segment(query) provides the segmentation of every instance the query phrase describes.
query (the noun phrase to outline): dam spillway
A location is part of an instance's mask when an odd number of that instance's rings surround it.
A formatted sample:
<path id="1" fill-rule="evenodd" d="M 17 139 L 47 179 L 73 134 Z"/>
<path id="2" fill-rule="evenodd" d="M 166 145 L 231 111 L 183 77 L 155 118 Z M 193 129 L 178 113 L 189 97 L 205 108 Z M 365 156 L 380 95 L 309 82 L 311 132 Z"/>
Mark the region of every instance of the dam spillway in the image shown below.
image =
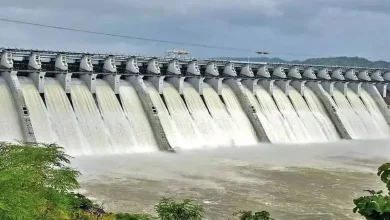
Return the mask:
<path id="1" fill-rule="evenodd" d="M 343 139 L 386 139 L 390 137 L 390 109 L 387 104 L 387 86 L 390 79 L 390 70 L 358 67 L 338 67 L 252 62 L 240 62 L 221 60 L 196 60 L 117 55 L 91 54 L 51 51 L 33 51 L 18 49 L 3 49 L 1 53 L 0 100 L 0 141 L 15 141 L 19 140 L 58 143 L 71 155 L 115 154 L 140 152 L 189 150 L 202 148 L 251 146 L 260 143 L 293 143 L 297 144 L 331 142 Z"/>

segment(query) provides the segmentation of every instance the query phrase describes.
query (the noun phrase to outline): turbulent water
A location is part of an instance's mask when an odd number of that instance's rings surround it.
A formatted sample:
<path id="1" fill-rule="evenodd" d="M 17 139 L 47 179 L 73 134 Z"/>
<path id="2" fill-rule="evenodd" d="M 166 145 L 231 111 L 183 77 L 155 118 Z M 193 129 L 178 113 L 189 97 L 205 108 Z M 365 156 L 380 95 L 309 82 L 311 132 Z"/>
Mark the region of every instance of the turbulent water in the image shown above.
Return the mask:
<path id="1" fill-rule="evenodd" d="M 343 119 L 343 124 L 346 128 L 353 139 L 365 139 L 369 138 L 369 133 L 366 129 L 364 124 L 361 119 L 356 113 L 346 97 L 337 89 L 334 89 L 334 91 L 333 98 L 336 104 L 338 110 L 342 116 L 344 120 Z"/>
<path id="2" fill-rule="evenodd" d="M 288 123 L 298 143 L 304 143 L 311 142 L 312 138 L 310 133 L 309 132 L 306 128 L 304 124 L 297 114 L 292 104 L 287 96 L 279 87 L 275 86 L 274 88 L 273 95 L 275 102 L 277 105 L 281 113 Z"/>
<path id="3" fill-rule="evenodd" d="M 304 97 L 309 107 L 309 108 L 319 123 L 324 133 L 327 137 L 329 141 L 333 141 L 340 140 L 340 136 L 335 126 L 331 120 L 323 104 L 316 94 L 312 91 L 310 87 L 306 87 L 304 91 Z"/>
<path id="4" fill-rule="evenodd" d="M 287 120 L 283 117 L 271 95 L 261 86 L 255 86 L 255 93 L 257 100 L 258 100 L 263 113 L 271 124 L 274 130 L 278 131 L 280 135 L 275 135 L 279 142 L 284 143 L 296 143 L 298 142 Z"/>
<path id="5" fill-rule="evenodd" d="M 86 142 L 78 125 L 77 120 L 67 96 L 59 82 L 55 78 L 45 77 L 45 97 L 48 111 L 52 120 L 52 124 L 53 130 L 58 138 L 58 144 L 64 147 L 67 152 L 72 155 L 86 154 L 90 154 L 92 150 L 88 143 Z"/>
<path id="6" fill-rule="evenodd" d="M 4 78 L 0 76 L 0 140 L 5 141 L 11 142 L 25 139 L 24 138 L 21 128 L 19 124 L 19 120 L 17 110 L 14 102 L 12 94 Z"/>
<path id="7" fill-rule="evenodd" d="M 373 118 L 360 98 L 357 94 L 350 89 L 348 87 L 347 93 L 347 97 L 351 105 L 356 113 L 360 118 L 364 125 L 368 133 L 370 138 L 374 139 L 383 138 L 382 132 L 376 122 L 375 118 Z"/>
<path id="8" fill-rule="evenodd" d="M 152 102 L 154 106 L 155 106 L 160 120 L 165 133 L 170 144 L 173 148 L 180 147 L 183 140 L 179 136 L 176 126 L 171 118 L 171 117 L 160 95 L 156 89 L 152 84 L 152 83 L 148 81 L 144 81 L 145 85 L 150 96 Z"/>
<path id="9" fill-rule="evenodd" d="M 83 193 L 99 201 L 105 201 L 105 206 L 109 211 L 124 212 L 154 212 L 154 206 L 162 196 L 171 197 L 177 200 L 187 198 L 205 206 L 207 219 L 222 220 L 233 219 L 232 212 L 239 210 L 268 210 L 274 218 L 284 220 L 294 220 L 298 219 L 307 220 L 317 219 L 328 220 L 350 220 L 363 219 L 351 211 L 354 207 L 353 199 L 366 194 L 363 190 L 368 189 L 380 190 L 384 188 L 376 174 L 376 169 L 380 164 L 389 160 L 390 150 L 389 140 L 384 141 L 344 141 L 325 144 L 289 145 L 263 145 L 241 148 L 223 148 L 195 151 L 184 151 L 179 154 L 154 153 L 145 155 L 126 155 L 111 157 L 81 157 L 73 161 L 73 165 L 80 169 L 83 174 L 80 179 Z"/>
<path id="10" fill-rule="evenodd" d="M 36 87 L 31 78 L 20 76 L 18 76 L 23 93 L 26 104 L 29 110 L 30 117 L 32 126 L 33 126 L 34 130 L 35 137 L 38 142 L 51 143 L 57 142 L 57 138 L 52 130 L 51 122 L 44 103 Z"/>
<path id="11" fill-rule="evenodd" d="M 146 113 L 143 108 L 141 101 L 136 92 L 133 86 L 127 81 L 121 80 L 120 85 L 119 93 L 121 98 L 124 109 L 128 119 L 134 128 L 136 138 L 139 146 L 138 150 L 145 152 L 150 152 L 158 150 L 157 142 L 154 136 L 152 128 L 148 120 Z"/>
<path id="12" fill-rule="evenodd" d="M 293 105 L 296 112 L 303 123 L 306 129 L 307 133 L 309 133 L 309 141 L 312 142 L 318 143 L 323 142 L 327 142 L 328 140 L 327 136 L 326 135 L 321 127 L 320 123 L 309 108 L 306 102 L 302 96 L 294 87 L 290 87 L 289 96 L 290 100 Z"/>
<path id="13" fill-rule="evenodd" d="M 112 152 L 113 150 L 111 135 L 105 125 L 96 104 L 95 100 L 90 91 L 82 80 L 75 78 L 72 81 L 71 93 L 72 101 L 75 113 L 77 117 L 80 128 L 85 138 L 88 142 L 90 146 L 94 149 L 93 154 L 107 154 Z"/>
<path id="14" fill-rule="evenodd" d="M 241 106 L 239 101 L 231 88 L 227 85 L 223 83 L 222 93 L 222 97 L 227 109 L 237 128 L 238 136 L 236 136 L 235 145 L 239 146 L 246 145 L 252 145 L 258 142 L 256 134 L 253 127 Z"/>
<path id="15" fill-rule="evenodd" d="M 184 102 L 179 93 L 173 86 L 167 82 L 164 82 L 163 94 L 167 107 L 172 119 L 177 127 L 181 141 L 180 148 L 190 149 L 199 148 L 202 146 L 202 142 L 200 134 L 198 128 L 195 123 L 193 119 L 190 115 L 185 103 Z"/>
<path id="16" fill-rule="evenodd" d="M 219 128 L 215 121 L 211 116 L 207 108 L 199 94 L 191 84 L 185 82 L 184 84 L 183 95 L 189 111 L 199 131 L 202 143 L 200 144 L 203 146 L 213 147 L 230 145 L 230 141 L 225 136 L 230 134 L 224 132 L 224 130 Z"/>
<path id="17" fill-rule="evenodd" d="M 98 106 L 103 117 L 103 119 L 112 137 L 113 143 L 113 153 L 117 153 L 132 152 L 137 151 L 138 145 L 136 141 L 135 134 L 133 128 L 127 119 L 117 98 L 114 92 L 110 86 L 107 82 L 101 79 L 97 79 L 96 86 L 96 95 L 98 103 Z"/>
<path id="18" fill-rule="evenodd" d="M 362 89 L 361 92 L 361 98 L 365 105 L 367 109 L 371 115 L 373 119 L 379 127 L 380 132 L 382 133 L 384 137 L 390 137 L 390 130 L 389 126 L 386 121 L 386 120 L 381 112 L 380 108 L 378 106 L 375 101 L 369 93 L 364 89 Z"/>
<path id="19" fill-rule="evenodd" d="M 227 111 L 226 107 L 214 89 L 208 84 L 204 83 L 203 93 L 203 97 L 205 101 L 207 107 L 211 115 L 219 129 L 224 132 L 224 136 L 219 138 L 226 138 L 226 142 L 230 145 L 239 140 L 240 138 L 239 136 L 240 134 L 232 119 Z"/>

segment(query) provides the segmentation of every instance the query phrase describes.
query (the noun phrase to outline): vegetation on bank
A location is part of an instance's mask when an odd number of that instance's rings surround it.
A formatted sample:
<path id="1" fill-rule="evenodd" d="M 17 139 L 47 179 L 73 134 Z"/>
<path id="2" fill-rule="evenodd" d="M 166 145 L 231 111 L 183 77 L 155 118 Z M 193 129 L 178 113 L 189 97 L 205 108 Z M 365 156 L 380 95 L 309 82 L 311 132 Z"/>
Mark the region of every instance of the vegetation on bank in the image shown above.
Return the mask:
<path id="1" fill-rule="evenodd" d="M 107 213 L 102 206 L 95 204 L 83 195 L 75 192 L 80 187 L 77 179 L 81 173 L 70 167 L 70 156 L 66 155 L 61 147 L 55 144 L 27 143 L 26 142 L 15 144 L 0 142 L 0 220 L 7 220 L 28 220 L 32 219 L 53 220 L 63 219 L 76 220 L 100 219 L 105 220 L 150 220 L 154 219 L 169 220 L 200 220 L 204 218 L 204 210 L 203 206 L 195 204 L 190 200 L 185 200 L 181 202 L 175 201 L 169 198 L 162 198 L 155 208 L 157 215 L 147 214 L 117 213 Z M 378 175 L 389 191 L 386 195 L 383 191 L 365 190 L 370 194 L 353 200 L 356 207 L 352 210 L 369 220 L 390 220 L 390 162 L 378 167 Z M 267 211 L 256 212 L 246 211 L 238 211 L 232 215 L 240 220 L 274 220 Z"/>
<path id="2" fill-rule="evenodd" d="M 77 220 L 99 219 L 106 220 L 150 220 L 154 219 L 169 220 L 201 220 L 204 216 L 204 210 L 203 206 L 195 204 L 190 200 L 185 200 L 181 202 L 175 201 L 169 198 L 162 198 L 155 208 L 157 216 L 150 214 L 114 213 L 107 213 L 102 206 L 95 204 L 83 195 L 78 193 L 73 193 L 80 187 L 77 178 L 81 175 L 80 172 L 70 167 L 70 156 L 65 154 L 62 148 L 55 144 L 50 144 L 23 142 L 15 144 L 0 142 L 0 220 L 28 220 L 32 219 L 49 220 L 56 220 L 60 219 Z M 241 211 L 234 214 L 239 220 L 271 220 L 269 213 L 264 211 L 254 213 L 247 211 Z"/>

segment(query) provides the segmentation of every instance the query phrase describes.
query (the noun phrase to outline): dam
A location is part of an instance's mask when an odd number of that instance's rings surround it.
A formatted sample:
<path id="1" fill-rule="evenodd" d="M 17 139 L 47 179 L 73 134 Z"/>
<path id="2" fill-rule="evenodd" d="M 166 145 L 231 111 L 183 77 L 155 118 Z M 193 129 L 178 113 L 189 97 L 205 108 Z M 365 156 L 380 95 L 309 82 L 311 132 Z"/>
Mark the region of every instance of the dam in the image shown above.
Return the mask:
<path id="1" fill-rule="evenodd" d="M 388 84 L 390 80 L 390 69 L 256 62 L 204 59 L 192 59 L 85 53 L 3 48 L 1 52 L 0 79 L 0 141 L 33 141 L 59 144 L 71 155 L 87 155 L 137 153 L 159 151 L 173 152 L 183 150 L 222 147 L 244 147 L 262 143 L 293 144 L 334 142 L 344 139 L 390 139 L 390 109 L 388 105 Z"/>

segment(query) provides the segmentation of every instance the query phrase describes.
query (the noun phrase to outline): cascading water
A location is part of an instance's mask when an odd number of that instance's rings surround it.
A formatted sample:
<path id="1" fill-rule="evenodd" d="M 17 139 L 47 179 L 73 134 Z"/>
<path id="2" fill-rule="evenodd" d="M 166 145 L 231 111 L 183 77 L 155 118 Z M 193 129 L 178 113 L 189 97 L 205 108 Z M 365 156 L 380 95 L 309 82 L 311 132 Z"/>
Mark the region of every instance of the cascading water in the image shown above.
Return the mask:
<path id="1" fill-rule="evenodd" d="M 238 135 L 235 143 L 237 146 L 244 145 L 254 145 L 258 143 L 258 140 L 255 131 L 240 104 L 239 101 L 231 88 L 227 84 L 223 84 L 222 92 L 222 96 L 227 109 L 234 122 L 237 129 Z"/>
<path id="2" fill-rule="evenodd" d="M 59 82 L 55 79 L 50 77 L 45 77 L 45 98 L 49 114 L 52 120 L 52 124 L 53 130 L 58 138 L 58 144 L 63 147 L 64 147 L 68 154 L 73 155 L 85 154 L 89 154 L 93 151 L 87 142 L 86 142 L 78 125 L 77 120 L 67 96 Z"/>
<path id="3" fill-rule="evenodd" d="M 35 136 L 37 142 L 49 143 L 53 143 L 57 141 L 57 139 L 52 129 L 51 120 L 50 122 L 49 116 L 47 112 L 46 107 L 38 91 L 31 78 L 20 76 L 18 77 L 22 89 L 26 104 L 29 110 L 30 115 L 31 123 L 33 127 Z"/>
<path id="4" fill-rule="evenodd" d="M 202 146 L 216 147 L 219 146 L 225 146 L 230 144 L 230 142 L 221 129 L 217 125 L 214 120 L 210 115 L 202 99 L 199 94 L 191 84 L 184 82 L 184 86 L 183 93 L 188 109 L 193 118 L 195 123 L 199 129 L 200 134 L 202 138 L 201 140 L 203 141 Z"/>
<path id="5" fill-rule="evenodd" d="M 227 140 L 228 144 L 231 145 L 240 140 L 239 131 L 237 127 L 236 127 L 225 106 L 216 92 L 208 83 L 204 83 L 203 93 L 203 97 L 205 101 L 207 107 L 218 128 L 222 131 L 224 136 Z"/>
<path id="6" fill-rule="evenodd" d="M 294 87 L 290 87 L 289 93 L 289 97 L 299 117 L 303 123 L 310 137 L 311 142 L 317 142 L 315 143 L 323 142 L 327 142 L 328 139 L 326 135 L 321 127 L 320 123 L 313 114 L 308 107 L 306 102 L 302 96 Z"/>
<path id="7" fill-rule="evenodd" d="M 273 130 L 277 131 L 275 137 L 275 143 L 297 143 L 295 136 L 290 127 L 287 121 L 280 112 L 276 105 L 276 104 L 270 94 L 261 86 L 255 86 L 255 94 L 263 113 L 267 118 L 272 127 Z"/>
<path id="8" fill-rule="evenodd" d="M 180 136 L 183 141 L 180 146 L 183 148 L 190 149 L 202 147 L 202 143 L 199 131 L 194 122 L 186 107 L 186 105 L 180 95 L 178 91 L 168 82 L 164 82 L 163 95 L 169 112 L 180 134 Z"/>
<path id="9" fill-rule="evenodd" d="M 149 122 L 146 113 L 143 108 L 141 101 L 136 92 L 133 86 L 128 82 L 122 79 L 120 82 L 119 92 L 122 102 L 125 113 L 135 132 L 135 136 L 137 140 L 138 144 L 142 150 L 146 152 L 150 152 L 158 150 L 158 145 L 153 133 L 152 127 Z"/>
<path id="10" fill-rule="evenodd" d="M 311 89 L 311 88 L 307 86 L 304 91 L 304 97 L 311 111 L 317 120 L 321 127 L 324 133 L 330 141 L 335 141 L 340 140 L 340 136 L 335 126 L 329 117 L 327 112 L 321 101 Z"/>
<path id="11" fill-rule="evenodd" d="M 273 92 L 274 94 L 273 96 L 278 107 L 280 111 L 288 123 L 298 143 L 305 143 L 313 141 L 312 138 L 306 128 L 302 121 L 297 114 L 294 108 L 286 94 L 277 86 L 274 86 Z"/>
<path id="12" fill-rule="evenodd" d="M 96 104 L 95 100 L 87 87 L 83 81 L 77 78 L 73 78 L 72 81 L 71 92 L 71 96 L 72 102 L 76 116 L 78 120 L 79 126 L 85 138 L 93 149 L 95 154 L 107 154 L 112 152 L 112 144 L 111 135 L 105 125 Z"/>
<path id="13" fill-rule="evenodd" d="M 278 130 L 274 127 L 272 122 L 268 120 L 268 119 L 262 109 L 254 94 L 244 85 L 243 84 L 243 88 L 245 93 L 249 100 L 249 103 L 253 106 L 256 111 L 256 114 L 259 119 L 266 134 L 271 143 L 288 143 L 289 138 L 287 136 L 285 132 L 284 134 L 284 130 Z"/>
<path id="14" fill-rule="evenodd" d="M 370 94 L 363 88 L 361 90 L 361 98 L 368 110 L 377 124 L 380 128 L 380 130 L 386 138 L 390 137 L 390 130 L 389 126 L 386 121 L 386 120 L 376 102 Z"/>
<path id="15" fill-rule="evenodd" d="M 156 108 L 157 112 L 163 128 L 169 142 L 172 147 L 175 148 L 180 147 L 182 140 L 181 140 L 177 129 L 160 95 L 155 87 L 148 81 L 144 81 L 145 85 L 150 96 L 151 100 L 153 104 Z"/>
<path id="16" fill-rule="evenodd" d="M 138 151 L 138 143 L 136 142 L 135 133 L 133 129 L 127 119 L 117 98 L 114 92 L 110 86 L 107 82 L 101 79 L 96 79 L 96 95 L 98 103 L 98 106 L 103 117 L 103 119 L 112 137 L 113 143 L 113 153 L 117 153 L 130 152 Z"/>
<path id="17" fill-rule="evenodd" d="M 23 134 L 20 125 L 18 114 L 13 98 L 12 94 L 4 78 L 0 76 L 0 140 L 2 141 L 11 142 L 24 140 Z"/>
<path id="18" fill-rule="evenodd" d="M 367 109 L 358 95 L 349 88 L 347 90 L 347 97 L 351 105 L 356 113 L 360 118 L 364 125 L 369 135 L 369 138 L 377 139 L 384 138 L 385 136 L 382 132 L 380 126 L 378 125 L 377 124 L 375 119 L 370 113 Z"/>
<path id="19" fill-rule="evenodd" d="M 339 113 L 339 115 L 342 115 L 343 123 L 348 132 L 351 136 L 352 139 L 365 139 L 369 138 L 369 134 L 359 116 L 353 110 L 353 108 L 347 99 L 341 91 L 337 90 L 339 89 L 334 88 L 333 93 L 333 98 L 337 106 L 337 109 Z"/>

